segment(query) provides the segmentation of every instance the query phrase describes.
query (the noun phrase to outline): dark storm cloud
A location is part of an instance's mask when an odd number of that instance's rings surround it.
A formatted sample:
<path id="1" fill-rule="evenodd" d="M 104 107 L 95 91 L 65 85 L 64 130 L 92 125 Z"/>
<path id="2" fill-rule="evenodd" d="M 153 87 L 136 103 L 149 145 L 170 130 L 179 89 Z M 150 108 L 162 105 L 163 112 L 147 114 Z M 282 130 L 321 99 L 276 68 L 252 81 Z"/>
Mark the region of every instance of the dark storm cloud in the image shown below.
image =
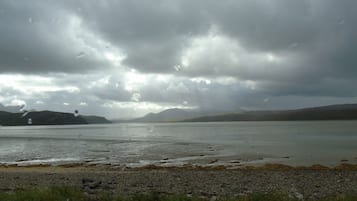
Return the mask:
<path id="1" fill-rule="evenodd" d="M 53 84 L 57 89 L 44 89 L 46 100 L 40 101 L 29 98 L 27 102 L 39 103 L 56 102 L 58 108 L 66 108 L 68 104 L 77 105 L 81 103 L 103 105 L 111 101 L 118 103 L 125 102 L 148 102 L 160 104 L 173 104 L 211 108 L 224 106 L 225 108 L 278 106 L 290 105 L 287 97 L 299 97 L 306 102 L 315 103 L 323 97 L 330 97 L 332 103 L 340 97 L 349 99 L 357 96 L 355 88 L 357 77 L 357 40 L 353 40 L 357 33 L 357 2 L 346 0 L 232 0 L 218 1 L 214 0 L 180 1 L 153 0 L 141 1 L 108 0 L 98 1 L 44 1 L 36 0 L 24 2 L 5 0 L 0 2 L 0 73 L 37 74 L 51 77 Z M 147 80 L 138 87 L 131 88 L 126 73 L 132 69 L 147 76 Z M 172 77 L 164 82 L 156 81 L 152 74 L 164 74 Z M 12 92 L 12 97 L 30 97 L 17 86 L 18 93 Z M 118 50 L 123 60 L 114 63 Z M 211 81 L 198 82 L 191 79 L 198 77 Z M 222 83 L 216 80 L 234 79 L 234 82 Z M 269 103 L 273 100 L 281 105 Z M 142 79 L 134 76 L 130 79 Z M 97 112 L 101 109 L 91 108 Z M 3 92 L 0 97 L 6 98 Z"/>
<path id="2" fill-rule="evenodd" d="M 67 8 L 76 13 L 80 7 L 80 15 L 87 21 L 89 26 L 95 31 L 102 36 L 118 46 L 124 49 L 128 56 L 123 62 L 131 67 L 138 69 L 144 72 L 172 72 L 175 65 L 180 62 L 180 57 L 179 53 L 186 44 L 188 38 L 198 34 L 205 34 L 211 25 L 209 21 L 200 12 L 200 3 L 189 3 L 186 1 L 179 2 L 171 1 L 141 1 L 135 0 L 133 1 L 104 1 L 100 3 L 89 2 L 81 3 L 72 3 Z"/>
<path id="3" fill-rule="evenodd" d="M 353 1 L 287 1 L 281 0 L 249 1 L 238 1 L 228 0 L 224 2 L 210 1 L 114 1 L 65 1 L 61 2 L 39 1 L 26 2 L 2 1 L 1 10 L 1 38 L 2 68 L 6 70 L 17 69 L 17 71 L 39 71 L 49 69 L 56 71 L 78 71 L 105 64 L 90 56 L 85 57 L 79 61 L 75 57 L 82 52 L 67 43 L 66 38 L 60 34 L 65 27 L 68 16 L 78 16 L 87 30 L 123 49 L 127 55 L 124 63 L 143 72 L 174 72 L 174 66 L 180 63 L 182 51 L 189 47 L 191 38 L 207 35 L 212 26 L 217 26 L 221 34 L 230 37 L 233 42 L 238 42 L 247 53 L 268 52 L 284 55 L 291 53 L 301 60 L 292 60 L 295 66 L 305 73 L 310 70 L 327 75 L 352 76 L 348 72 L 355 69 L 356 60 L 353 56 L 357 46 L 352 38 L 357 32 L 356 24 L 357 18 L 356 9 L 357 3 Z M 216 75 L 225 74 L 231 75 L 234 70 L 236 74 L 245 74 L 239 65 L 230 71 L 225 71 L 223 67 L 231 64 L 223 63 Z M 208 75 L 213 67 L 205 63 L 207 67 L 196 74 Z M 257 77 L 258 72 L 252 72 L 247 77 Z M 243 63 L 242 66 L 249 66 L 249 63 Z M 278 72 L 285 69 L 278 68 Z M 277 72 L 278 77 L 283 77 Z M 291 72 L 287 70 L 286 74 Z"/>
<path id="4" fill-rule="evenodd" d="M 179 73 L 189 76 L 235 76 L 241 79 L 266 80 L 314 81 L 327 78 L 346 79 L 354 80 L 357 73 L 355 68 L 357 60 L 354 54 L 357 50 L 357 43 L 353 38 L 357 33 L 357 12 L 357 3 L 353 1 L 287 1 L 283 0 L 249 1 L 222 1 L 169 1 L 106 1 L 100 4 L 88 3 L 69 6 L 75 11 L 81 8 L 80 14 L 87 22 L 89 27 L 118 46 L 123 48 L 128 53 L 124 63 L 143 72 L 173 73 L 175 65 L 180 64 L 183 50 L 190 48 L 191 38 L 207 36 L 213 25 L 219 30 L 218 35 L 229 37 L 233 43 L 237 42 L 247 55 L 251 55 L 270 52 L 286 58 L 286 62 L 280 64 L 256 63 L 254 57 L 248 57 L 245 62 L 237 64 L 226 58 L 224 54 L 231 53 L 241 60 L 240 52 L 213 52 L 205 57 L 189 69 Z M 205 51 L 210 51 L 211 46 L 207 46 Z M 213 63 L 211 57 L 217 57 Z M 196 68 L 202 64 L 203 68 Z"/>
<path id="5" fill-rule="evenodd" d="M 55 72 L 79 72 L 88 71 L 96 68 L 108 66 L 108 63 L 101 60 L 90 52 L 85 44 L 75 44 L 76 37 L 76 33 L 82 27 L 71 27 L 71 23 L 75 23 L 73 15 L 60 7 L 47 1 L 27 1 L 25 2 L 5 0 L 0 2 L 0 72 L 40 73 Z M 81 40 L 89 40 L 85 38 Z"/>

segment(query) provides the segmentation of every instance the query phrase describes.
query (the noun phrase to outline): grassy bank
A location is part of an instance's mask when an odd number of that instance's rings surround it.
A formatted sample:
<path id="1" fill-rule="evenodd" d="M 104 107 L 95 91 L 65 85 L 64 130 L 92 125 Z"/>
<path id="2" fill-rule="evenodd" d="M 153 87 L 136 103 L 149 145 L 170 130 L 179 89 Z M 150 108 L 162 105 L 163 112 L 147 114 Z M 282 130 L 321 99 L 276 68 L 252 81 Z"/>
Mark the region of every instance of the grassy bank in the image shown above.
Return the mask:
<path id="1" fill-rule="evenodd" d="M 261 194 L 257 193 L 233 198 L 221 198 L 211 197 L 209 198 L 191 197 L 184 195 L 172 195 L 146 194 L 131 196 L 120 196 L 104 194 L 100 195 L 88 195 L 84 193 L 78 189 L 66 187 L 57 187 L 55 188 L 49 188 L 37 189 L 22 191 L 8 192 L 4 192 L 0 193 L 0 200 L 3 201 L 85 201 L 89 200 L 108 201 L 203 201 L 207 200 L 238 201 L 298 201 L 298 199 L 290 197 L 285 194 Z M 357 201 L 357 195 L 344 195 L 346 196 L 332 197 L 317 200 L 320 201 Z"/>

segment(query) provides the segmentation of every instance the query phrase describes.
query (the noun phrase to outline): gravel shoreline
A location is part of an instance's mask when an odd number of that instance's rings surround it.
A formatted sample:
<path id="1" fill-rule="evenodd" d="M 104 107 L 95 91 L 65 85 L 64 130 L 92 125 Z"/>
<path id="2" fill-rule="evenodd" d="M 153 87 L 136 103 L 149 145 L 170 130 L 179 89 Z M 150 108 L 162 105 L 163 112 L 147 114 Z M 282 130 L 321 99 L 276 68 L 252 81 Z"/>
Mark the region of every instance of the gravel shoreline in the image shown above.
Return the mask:
<path id="1" fill-rule="evenodd" d="M 163 168 L 149 168 L 118 170 L 103 168 L 96 168 L 74 167 L 69 168 L 59 167 L 0 167 L 0 192 L 9 191 L 56 186 L 73 186 L 81 189 L 86 193 L 94 195 L 101 192 L 125 195 L 144 193 L 181 194 L 181 195 L 210 197 L 214 196 L 223 197 L 232 197 L 246 194 L 259 192 L 268 193 L 274 192 L 285 193 L 298 198 L 311 199 L 344 194 L 357 194 L 357 170 L 321 169 L 316 169 L 312 168 L 300 169 L 295 168 L 287 169 L 281 168 L 271 169 L 267 168 L 230 170 L 226 169 L 215 170 L 205 169 Z"/>

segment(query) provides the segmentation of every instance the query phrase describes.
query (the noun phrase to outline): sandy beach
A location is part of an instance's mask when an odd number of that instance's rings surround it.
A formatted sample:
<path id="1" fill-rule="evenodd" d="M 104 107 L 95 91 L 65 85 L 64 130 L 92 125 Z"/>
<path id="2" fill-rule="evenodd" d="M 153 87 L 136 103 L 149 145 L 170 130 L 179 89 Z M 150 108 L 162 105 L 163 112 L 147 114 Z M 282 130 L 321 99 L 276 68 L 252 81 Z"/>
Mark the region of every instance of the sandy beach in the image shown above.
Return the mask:
<path id="1" fill-rule="evenodd" d="M 357 194 L 357 170 L 356 166 L 348 166 L 346 165 L 331 169 L 320 166 L 314 166 L 306 168 L 293 168 L 288 166 L 278 165 L 268 165 L 260 167 L 248 167 L 240 169 L 231 170 L 220 167 L 212 168 L 167 168 L 151 167 L 128 169 L 118 169 L 107 167 L 56 167 L 52 166 L 48 167 L 35 166 L 31 167 L 10 167 L 4 166 L 0 168 L 0 191 L 5 192 L 35 188 L 49 187 L 54 186 L 72 186 L 80 189 L 91 196 L 102 192 L 111 194 L 126 195 L 151 193 L 170 194 L 177 194 L 191 196 L 200 196 L 209 198 L 213 196 L 222 197 L 231 197 L 258 192 L 269 193 L 276 192 L 285 193 L 298 198 L 306 198 L 311 199 L 344 194 Z"/>

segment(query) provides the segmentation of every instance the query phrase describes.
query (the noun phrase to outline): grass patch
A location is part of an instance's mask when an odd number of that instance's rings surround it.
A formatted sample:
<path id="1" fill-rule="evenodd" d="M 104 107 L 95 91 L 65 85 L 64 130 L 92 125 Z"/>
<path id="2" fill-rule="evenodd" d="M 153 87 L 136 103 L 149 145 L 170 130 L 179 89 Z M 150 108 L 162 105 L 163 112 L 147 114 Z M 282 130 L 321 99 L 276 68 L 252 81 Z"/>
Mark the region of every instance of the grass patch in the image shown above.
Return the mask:
<path id="1" fill-rule="evenodd" d="M 4 192 L 0 193 L 0 201 L 86 201 L 90 200 L 107 201 L 202 201 L 211 200 L 211 198 L 190 197 L 183 195 L 163 195 L 152 193 L 154 194 L 143 194 L 131 196 L 120 196 L 105 194 L 96 195 L 91 197 L 85 194 L 79 189 L 74 188 L 70 187 L 54 187 L 50 188 L 45 188 L 22 191 L 8 192 Z M 274 193 L 268 194 L 254 193 L 249 195 L 232 198 L 217 199 L 217 201 L 298 201 L 298 199 L 290 197 L 286 194 Z M 357 195 L 346 195 L 342 196 L 320 199 L 316 201 L 357 201 Z"/>
<path id="2" fill-rule="evenodd" d="M 18 191 L 7 193 L 0 193 L 0 201 L 68 201 L 84 201 L 89 199 L 79 190 L 74 188 L 66 187 L 53 187 L 51 188 L 36 189 L 23 191 Z"/>

